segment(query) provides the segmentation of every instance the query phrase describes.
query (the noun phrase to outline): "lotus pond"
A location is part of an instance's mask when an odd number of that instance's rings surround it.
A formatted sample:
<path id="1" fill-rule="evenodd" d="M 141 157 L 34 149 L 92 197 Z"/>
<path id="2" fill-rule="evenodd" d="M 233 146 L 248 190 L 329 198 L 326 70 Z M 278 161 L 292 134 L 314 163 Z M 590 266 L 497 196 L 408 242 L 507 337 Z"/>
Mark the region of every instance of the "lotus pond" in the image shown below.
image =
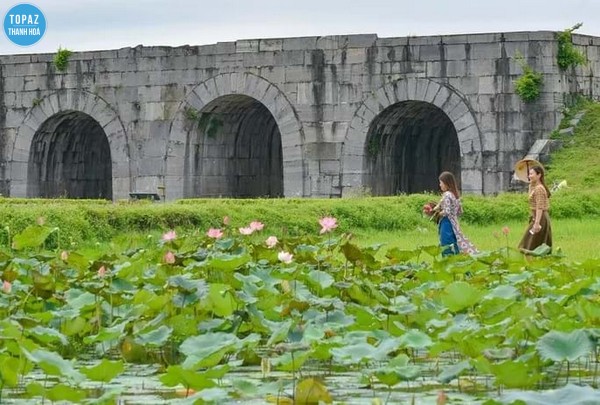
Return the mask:
<path id="1" fill-rule="evenodd" d="M 600 320 L 600 259 L 574 262 L 541 250 L 529 261 L 511 249 L 441 259 L 439 246 L 427 246 L 406 250 L 378 245 L 360 249 L 348 234 L 336 235 L 334 218 L 323 218 L 313 235 L 270 235 L 259 221 L 237 230 L 227 226 L 180 236 L 169 230 L 159 241 L 151 238 L 141 246 L 118 253 L 93 250 L 45 250 L 45 241 L 58 229 L 37 224 L 12 237 L 10 247 L 0 250 L 0 270 L 3 283 L 0 293 L 0 403 L 78 403 L 101 404 L 126 403 L 352 404 L 447 403 L 600 403 L 598 383 Z"/>

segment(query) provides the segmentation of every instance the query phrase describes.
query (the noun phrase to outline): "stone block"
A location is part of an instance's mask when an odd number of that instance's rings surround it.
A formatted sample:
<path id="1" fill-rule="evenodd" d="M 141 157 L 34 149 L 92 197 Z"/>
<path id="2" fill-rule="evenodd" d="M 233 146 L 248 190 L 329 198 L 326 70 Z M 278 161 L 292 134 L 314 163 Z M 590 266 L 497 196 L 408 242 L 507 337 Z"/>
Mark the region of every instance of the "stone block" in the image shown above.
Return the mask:
<path id="1" fill-rule="evenodd" d="M 274 53 L 274 65 L 280 66 L 281 65 L 285 67 L 297 65 L 304 65 L 306 51 L 302 50 L 295 50 L 291 51 L 278 52 Z"/>
<path id="2" fill-rule="evenodd" d="M 463 193 L 470 194 L 482 194 L 484 191 L 482 182 L 483 182 L 481 171 L 476 169 L 466 170 L 463 168 L 461 171 L 461 188 Z M 496 189 L 490 187 L 490 192 L 494 192 Z"/>
<path id="3" fill-rule="evenodd" d="M 340 46 L 345 42 L 347 48 L 367 48 L 372 46 L 376 43 L 377 39 L 377 34 L 357 34 L 353 35 L 348 35 L 340 38 Z"/>
<path id="4" fill-rule="evenodd" d="M 463 131 L 468 128 L 476 125 L 476 123 L 473 118 L 470 112 L 467 111 L 461 116 L 455 119 L 453 119 L 453 123 L 456 131 L 459 132 Z"/>
<path id="5" fill-rule="evenodd" d="M 258 52 L 259 48 L 260 40 L 256 39 L 253 39 L 249 40 L 239 40 L 235 42 L 235 52 L 239 53 L 254 52 Z"/>
<path id="6" fill-rule="evenodd" d="M 326 143 L 322 142 L 320 143 L 311 143 L 305 144 L 304 151 L 304 158 L 310 160 L 314 159 L 319 160 L 328 160 L 339 159 L 341 155 L 341 143 Z"/>
<path id="7" fill-rule="evenodd" d="M 492 132 L 487 132 L 482 134 L 482 151 L 484 152 L 497 151 L 498 149 L 498 138 L 496 133 Z"/>
<path id="8" fill-rule="evenodd" d="M 466 60 L 466 52 L 465 45 L 461 44 L 444 44 L 444 55 L 446 60 Z"/>
<path id="9" fill-rule="evenodd" d="M 151 121 L 156 120 L 160 120 L 164 119 L 164 104 L 160 102 L 146 102 L 141 104 L 141 114 L 142 120 Z"/>
<path id="10" fill-rule="evenodd" d="M 458 34 L 460 35 L 445 35 L 441 36 L 441 41 L 445 44 L 467 44 L 468 42 L 467 35 L 463 34 Z"/>
<path id="11" fill-rule="evenodd" d="M 340 45 L 339 44 L 340 37 L 338 36 L 323 36 L 325 37 L 320 37 L 317 39 L 316 46 L 317 49 L 328 50 L 333 50 L 338 49 Z"/>
<path id="12" fill-rule="evenodd" d="M 285 68 L 280 66 L 267 66 L 269 67 L 264 67 L 260 69 L 260 76 L 266 80 L 272 83 L 277 84 L 285 84 Z"/>
<path id="13" fill-rule="evenodd" d="M 45 63 L 49 62 L 53 62 L 54 57 L 54 53 L 45 53 L 43 54 L 38 54 L 30 55 L 30 59 L 32 63 L 40 62 Z M 18 62 L 18 61 L 14 63 L 28 63 L 26 62 Z"/>
<path id="14" fill-rule="evenodd" d="M 137 176 L 133 178 L 132 192 L 137 192 L 156 193 L 160 194 L 158 187 L 162 185 L 162 179 L 158 176 L 145 176 Z"/>
<path id="15" fill-rule="evenodd" d="M 10 178 L 12 184 L 16 184 L 19 182 L 27 180 L 28 170 L 28 160 L 26 161 L 14 161 L 10 163 Z"/>
<path id="16" fill-rule="evenodd" d="M 304 66 L 291 66 L 285 70 L 285 82 L 312 82 L 313 72 L 308 68 Z"/>
<path id="17" fill-rule="evenodd" d="M 37 55 L 26 54 L 22 55 L 1 55 L 0 58 L 0 63 L 2 63 L 2 65 L 17 64 L 26 63 L 31 63 L 32 61 L 32 57 L 35 56 L 39 56 Z"/>
<path id="18" fill-rule="evenodd" d="M 131 191 L 131 180 L 127 177 L 118 177 L 113 179 L 112 183 L 113 189 L 113 200 L 116 201 L 121 200 L 125 200 L 129 199 L 129 194 Z"/>
<path id="19" fill-rule="evenodd" d="M 465 74 L 475 76 L 489 76 L 497 74 L 496 69 L 496 61 L 491 59 L 484 59 L 484 60 L 472 58 L 466 61 L 466 70 Z"/>
<path id="20" fill-rule="evenodd" d="M 340 161 L 338 160 L 321 160 L 319 163 L 320 168 L 319 166 L 320 173 L 327 175 L 332 175 L 339 176 L 340 174 Z"/>
<path id="21" fill-rule="evenodd" d="M 351 48 L 342 53 L 341 59 L 345 61 L 346 64 L 360 64 L 365 63 L 367 59 L 367 55 L 366 48 Z"/>
<path id="22" fill-rule="evenodd" d="M 316 45 L 317 43 L 318 37 L 300 37 L 296 38 L 283 38 L 283 51 L 296 50 L 305 50 L 316 49 Z"/>
<path id="23" fill-rule="evenodd" d="M 461 94 L 466 95 L 474 95 L 480 93 L 479 85 L 479 81 L 477 77 L 466 76 L 462 75 L 463 76 L 451 77 L 448 78 L 448 83 L 454 88 L 458 90 Z"/>
<path id="24" fill-rule="evenodd" d="M 282 51 L 283 49 L 283 39 L 261 39 L 259 43 L 259 51 L 263 52 L 264 51 Z"/>
<path id="25" fill-rule="evenodd" d="M 27 191 L 28 189 L 27 184 L 22 180 L 17 180 L 13 178 L 11 179 L 10 188 L 10 197 L 20 198 L 37 196 L 37 192 L 35 195 L 28 195 Z"/>
<path id="26" fill-rule="evenodd" d="M 25 86 L 25 78 L 23 77 L 16 76 L 14 77 L 6 77 L 3 84 L 4 86 L 4 91 L 12 91 L 17 92 L 23 90 Z"/>
<path id="27" fill-rule="evenodd" d="M 345 197 L 351 196 L 358 189 L 363 187 L 363 173 L 346 173 L 341 177 L 342 189 L 342 196 Z"/>
<path id="28" fill-rule="evenodd" d="M 488 44 L 486 43 L 498 44 L 500 43 L 501 37 L 505 34 L 499 33 L 480 33 L 478 34 L 467 34 L 467 42 L 470 44 Z"/>
<path id="29" fill-rule="evenodd" d="M 410 37 L 393 37 L 389 38 L 378 38 L 376 42 L 377 46 L 383 47 L 387 47 L 389 46 L 393 47 L 402 46 L 408 45 L 410 41 Z"/>
<path id="30" fill-rule="evenodd" d="M 527 40 L 534 41 L 555 41 L 556 39 L 556 32 L 554 31 L 532 31 L 525 33 L 521 33 L 523 34 L 527 34 Z M 575 38 L 578 34 L 574 34 L 573 37 Z M 506 34 L 507 36 L 508 38 L 508 34 Z"/>
<path id="31" fill-rule="evenodd" d="M 559 135 L 566 135 L 570 136 L 574 135 L 574 129 L 573 127 L 569 127 L 567 128 L 566 128 L 559 130 Z"/>
<path id="32" fill-rule="evenodd" d="M 496 85 L 497 83 L 496 77 L 492 76 L 481 76 L 475 79 L 478 80 L 478 94 L 495 94 L 497 91 Z"/>
<path id="33" fill-rule="evenodd" d="M 419 49 L 419 60 L 427 62 L 434 61 L 442 61 L 441 47 L 438 45 L 422 45 Z"/>
<path id="34" fill-rule="evenodd" d="M 440 36 L 413 36 L 409 38 L 412 45 L 420 46 L 427 45 L 437 45 L 441 43 L 442 41 L 442 37 Z"/>
<path id="35" fill-rule="evenodd" d="M 236 52 L 236 42 L 217 42 L 216 46 L 213 50 L 215 54 L 231 54 Z"/>
<path id="36" fill-rule="evenodd" d="M 490 43 L 477 43 L 471 44 L 470 49 L 470 55 L 472 59 L 482 60 L 487 59 L 497 59 L 501 57 L 501 47 L 500 43 L 494 42 Z"/>

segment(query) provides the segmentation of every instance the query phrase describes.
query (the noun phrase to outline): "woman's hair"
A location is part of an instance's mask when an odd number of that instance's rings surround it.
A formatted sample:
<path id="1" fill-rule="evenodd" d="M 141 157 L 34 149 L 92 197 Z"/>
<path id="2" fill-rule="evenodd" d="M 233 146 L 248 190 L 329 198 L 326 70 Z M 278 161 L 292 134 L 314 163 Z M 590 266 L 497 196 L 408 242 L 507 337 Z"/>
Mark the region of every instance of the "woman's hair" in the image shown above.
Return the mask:
<path id="1" fill-rule="evenodd" d="M 548 187 L 546 186 L 544 178 L 544 169 L 540 166 L 536 165 L 531 167 L 530 166 L 530 170 L 533 170 L 540 176 L 539 181 L 544 187 L 546 191 L 548 198 L 550 198 L 551 194 L 551 193 Z"/>
<path id="2" fill-rule="evenodd" d="M 456 198 L 460 198 L 460 194 L 458 190 L 457 183 L 455 177 L 451 172 L 445 171 L 439 175 L 439 180 L 442 182 L 447 186 L 449 191 L 451 191 Z"/>

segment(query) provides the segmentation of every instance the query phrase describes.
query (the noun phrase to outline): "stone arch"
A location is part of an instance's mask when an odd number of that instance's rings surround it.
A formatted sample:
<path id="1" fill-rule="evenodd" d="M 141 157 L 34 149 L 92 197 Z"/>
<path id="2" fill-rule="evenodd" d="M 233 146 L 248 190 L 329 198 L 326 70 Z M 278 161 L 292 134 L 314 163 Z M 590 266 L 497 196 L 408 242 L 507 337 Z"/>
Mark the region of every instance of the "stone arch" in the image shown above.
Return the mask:
<path id="1" fill-rule="evenodd" d="M 57 126 L 64 125 L 68 126 L 70 131 L 92 130 L 105 135 L 108 145 L 110 158 L 111 190 L 112 199 L 125 199 L 129 197 L 131 177 L 129 147 L 126 131 L 117 112 L 105 100 L 98 96 L 83 90 L 62 90 L 44 97 L 36 106 L 31 108 L 18 128 L 14 142 L 9 152 L 10 190 L 10 195 L 16 197 L 37 196 L 39 190 L 29 180 L 31 170 L 30 159 L 37 154 L 32 147 L 37 132 L 39 137 L 38 131 L 55 131 Z M 71 136 L 75 136 L 77 132 L 73 132 Z M 46 140 L 52 140 L 51 136 Z"/>
<path id="2" fill-rule="evenodd" d="M 207 162 L 207 172 L 211 158 L 210 154 L 198 154 L 192 149 L 212 147 L 207 143 L 201 144 L 195 142 L 198 125 L 190 124 L 197 119 L 201 120 L 203 132 L 209 131 L 206 127 L 216 123 L 227 126 L 216 131 L 231 134 L 239 132 L 241 127 L 248 125 L 248 120 L 263 120 L 262 126 L 275 125 L 273 139 L 279 134 L 280 140 L 274 140 L 275 150 L 279 141 L 282 178 L 282 189 L 279 194 L 288 197 L 306 195 L 306 190 L 303 159 L 303 128 L 295 110 L 285 95 L 277 86 L 262 78 L 250 73 L 229 73 L 218 75 L 199 84 L 190 91 L 180 105 L 171 125 L 166 159 L 165 192 L 168 199 L 200 195 L 205 189 L 195 183 L 199 180 L 197 164 Z M 234 121 L 222 123 L 218 119 L 211 124 L 210 118 L 213 113 L 216 117 L 220 114 L 239 115 Z M 240 142 L 248 142 L 240 139 L 230 148 L 225 144 L 212 146 L 232 150 L 239 149 Z M 226 150 L 217 157 L 226 159 Z M 278 196 L 277 191 L 273 191 L 271 196 Z M 234 186 L 228 185 L 225 193 Z M 205 195 L 216 195 L 212 191 Z M 267 137 L 263 142 L 270 142 Z M 202 162 L 197 161 L 199 155 Z M 239 196 L 246 196 L 243 192 Z M 238 196 L 236 193 L 229 195 Z M 276 151 L 271 155 L 277 155 Z"/>
<path id="3" fill-rule="evenodd" d="M 482 149 L 480 132 L 473 114 L 465 97 L 449 85 L 422 78 L 406 78 L 385 85 L 374 92 L 359 105 L 348 128 L 342 150 L 342 196 L 350 195 L 358 189 L 370 186 L 370 178 L 372 166 L 369 161 L 369 137 L 374 125 L 393 119 L 394 115 L 410 119 L 411 115 L 423 118 L 429 113 L 441 114 L 447 118 L 455 131 L 460 157 L 460 181 L 464 192 L 481 194 L 483 190 L 482 159 Z M 389 148 L 395 145 L 384 145 Z"/>

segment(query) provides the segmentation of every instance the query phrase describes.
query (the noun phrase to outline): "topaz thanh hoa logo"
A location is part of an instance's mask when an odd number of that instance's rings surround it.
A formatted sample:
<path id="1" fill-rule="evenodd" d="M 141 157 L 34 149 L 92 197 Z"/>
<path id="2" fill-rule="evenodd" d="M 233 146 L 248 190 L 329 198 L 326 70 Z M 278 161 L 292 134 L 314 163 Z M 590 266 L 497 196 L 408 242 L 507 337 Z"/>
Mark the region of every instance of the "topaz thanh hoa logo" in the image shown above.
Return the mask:
<path id="1" fill-rule="evenodd" d="M 19 46 L 30 46 L 38 42 L 44 36 L 46 29 L 46 20 L 44 15 L 40 9 L 34 5 L 23 3 L 14 6 L 6 13 L 3 26 L 5 34 L 10 41 Z"/>

